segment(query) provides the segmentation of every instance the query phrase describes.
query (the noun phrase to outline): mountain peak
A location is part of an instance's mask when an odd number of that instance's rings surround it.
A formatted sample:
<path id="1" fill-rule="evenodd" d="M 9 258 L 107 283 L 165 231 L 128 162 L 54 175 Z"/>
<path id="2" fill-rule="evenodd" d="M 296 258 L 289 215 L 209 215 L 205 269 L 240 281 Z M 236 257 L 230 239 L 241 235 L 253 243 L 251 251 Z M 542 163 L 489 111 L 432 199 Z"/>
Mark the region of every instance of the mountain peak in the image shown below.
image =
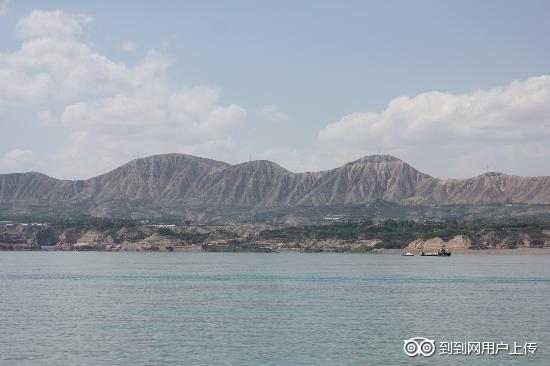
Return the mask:
<path id="1" fill-rule="evenodd" d="M 79 181 L 61 181 L 34 173 L 15 175 L 0 175 L 0 212 L 10 214 L 40 214 L 58 212 L 60 216 L 88 215 L 128 217 L 175 216 L 189 215 L 195 219 L 206 220 L 206 215 L 216 216 L 238 212 L 254 207 L 268 209 L 286 207 L 339 207 L 343 205 L 361 205 L 380 200 L 403 205 L 428 204 L 476 204 L 513 202 L 550 205 L 550 177 L 538 177 L 528 178 L 504 175 L 491 179 L 440 180 L 420 172 L 405 162 L 391 155 L 375 155 L 367 156 L 331 170 L 310 174 L 292 173 L 275 163 L 267 160 L 250 161 L 235 165 L 184 154 L 161 154 L 134 160 L 101 176 Z M 488 173 L 486 177 L 496 176 L 496 173 Z"/>
<path id="2" fill-rule="evenodd" d="M 290 172 L 281 166 L 274 162 L 267 160 L 252 160 L 254 161 L 249 161 L 238 164 L 233 167 L 248 169 L 261 170 L 270 170 L 275 172 L 290 173 Z"/>
<path id="3" fill-rule="evenodd" d="M 498 172 L 487 172 L 481 175 L 482 176 L 486 177 L 501 176 L 505 175 L 504 173 Z"/>
<path id="4" fill-rule="evenodd" d="M 165 154 L 158 154 L 136 159 L 130 162 L 129 164 L 133 163 L 134 164 L 152 162 L 182 162 L 186 161 L 189 162 L 194 161 L 209 165 L 216 166 L 228 166 L 229 164 L 219 161 L 211 159 L 186 154 L 176 153 L 169 153 Z"/>
<path id="5" fill-rule="evenodd" d="M 391 155 L 368 155 L 370 156 L 365 156 L 349 163 L 347 164 L 366 163 L 376 163 L 374 164 L 383 163 L 396 163 L 398 162 L 405 163 L 400 159 Z"/>

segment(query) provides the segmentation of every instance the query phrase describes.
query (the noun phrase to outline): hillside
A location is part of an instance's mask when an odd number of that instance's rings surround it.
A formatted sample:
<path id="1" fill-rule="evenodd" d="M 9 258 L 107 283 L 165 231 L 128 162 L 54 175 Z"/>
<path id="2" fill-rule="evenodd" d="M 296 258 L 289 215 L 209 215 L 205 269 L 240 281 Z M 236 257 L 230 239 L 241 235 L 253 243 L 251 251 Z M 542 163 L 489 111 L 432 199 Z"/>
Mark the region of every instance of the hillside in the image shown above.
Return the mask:
<path id="1" fill-rule="evenodd" d="M 518 206 L 526 213 L 525 206 L 533 207 L 536 214 L 550 213 L 550 177 L 523 177 L 494 173 L 490 173 L 467 179 L 442 180 L 420 172 L 405 162 L 392 156 L 367 156 L 329 171 L 309 173 L 293 173 L 270 161 L 254 161 L 233 165 L 222 162 L 181 154 L 166 154 L 137 159 L 107 173 L 90 179 L 74 181 L 58 180 L 39 173 L 0 174 L 0 215 L 37 215 L 63 217 L 85 215 L 104 217 L 126 217 L 139 218 L 162 217 L 183 217 L 198 221 L 247 220 L 251 215 L 276 216 L 285 221 L 292 212 L 306 211 L 304 217 L 320 211 L 323 215 L 340 210 L 345 215 L 350 208 L 369 207 L 383 202 L 418 211 L 419 216 L 436 211 L 440 212 L 439 206 L 468 206 L 466 211 L 473 212 L 488 206 L 498 207 Z"/>
<path id="2" fill-rule="evenodd" d="M 451 220 L 418 222 L 401 220 L 385 220 L 377 222 L 371 220 L 323 225 L 280 226 L 240 224 L 236 225 L 193 225 L 189 223 L 181 225 L 153 224 L 127 220 L 96 219 L 81 221 L 66 220 L 47 224 L 0 223 L 0 250 L 88 250 L 111 251 L 244 251 L 267 252 L 288 250 L 302 252 L 370 252 L 380 249 L 406 249 L 410 251 L 437 251 L 443 246 L 452 250 L 477 249 L 545 249 L 531 253 L 547 253 L 550 248 L 550 221 L 528 220 L 503 220 L 496 222 L 477 220 L 473 222 Z"/>

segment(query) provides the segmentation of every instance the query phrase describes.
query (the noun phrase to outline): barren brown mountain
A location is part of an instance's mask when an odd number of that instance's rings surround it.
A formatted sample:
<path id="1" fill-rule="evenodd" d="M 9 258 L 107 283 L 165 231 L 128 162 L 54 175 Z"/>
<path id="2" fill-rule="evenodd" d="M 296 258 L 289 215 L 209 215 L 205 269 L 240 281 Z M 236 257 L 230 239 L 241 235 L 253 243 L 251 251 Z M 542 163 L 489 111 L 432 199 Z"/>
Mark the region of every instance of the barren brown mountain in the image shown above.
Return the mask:
<path id="1" fill-rule="evenodd" d="M 37 173 L 0 174 L 0 213 L 7 215 L 39 215 L 62 216 L 87 215 L 143 218 L 169 216 L 186 216 L 200 221 L 229 212 L 267 212 L 280 209 L 290 210 L 300 208 L 338 207 L 370 205 L 374 202 L 386 202 L 407 207 L 450 205 L 550 205 L 550 177 L 523 177 L 494 173 L 489 173 L 467 179 L 441 180 L 420 172 L 401 160 L 391 156 L 368 156 L 329 171 L 310 173 L 293 173 L 270 161 L 255 161 L 234 165 L 212 160 L 180 154 L 165 154 L 135 160 L 105 174 L 86 180 L 71 181 L 59 180 Z"/>

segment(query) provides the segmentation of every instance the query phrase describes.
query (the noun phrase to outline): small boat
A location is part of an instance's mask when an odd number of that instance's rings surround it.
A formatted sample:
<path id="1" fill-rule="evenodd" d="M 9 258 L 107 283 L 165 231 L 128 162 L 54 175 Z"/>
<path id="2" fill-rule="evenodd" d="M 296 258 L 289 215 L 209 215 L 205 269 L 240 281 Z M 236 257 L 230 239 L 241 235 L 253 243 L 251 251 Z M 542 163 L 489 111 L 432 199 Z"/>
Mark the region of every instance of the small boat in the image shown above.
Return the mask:
<path id="1" fill-rule="evenodd" d="M 439 255 L 437 256 L 444 257 L 449 257 L 451 256 L 451 252 L 448 250 L 444 248 L 442 248 L 437 254 Z"/>
<path id="2" fill-rule="evenodd" d="M 409 252 L 405 252 L 407 253 L 403 253 L 402 256 L 414 256 L 414 254 Z"/>
<path id="3" fill-rule="evenodd" d="M 438 253 L 434 252 L 421 252 L 421 256 L 438 256 Z"/>
<path id="4" fill-rule="evenodd" d="M 438 252 L 430 252 L 424 253 L 426 252 L 421 252 L 421 256 L 434 256 L 443 257 L 447 257 L 451 256 L 451 252 L 445 248 L 441 248 Z"/>

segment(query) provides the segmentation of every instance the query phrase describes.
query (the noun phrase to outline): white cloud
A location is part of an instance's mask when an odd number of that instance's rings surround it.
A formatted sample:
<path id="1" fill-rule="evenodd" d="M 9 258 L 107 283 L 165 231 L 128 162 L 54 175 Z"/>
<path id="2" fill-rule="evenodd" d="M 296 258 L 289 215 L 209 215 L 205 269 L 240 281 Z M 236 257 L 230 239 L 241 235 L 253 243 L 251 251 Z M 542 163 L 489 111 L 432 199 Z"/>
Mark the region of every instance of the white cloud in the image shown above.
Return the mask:
<path id="1" fill-rule="evenodd" d="M 29 149 L 14 149 L 9 151 L 0 157 L 0 169 L 7 172 L 13 172 L 28 171 L 33 170 L 36 165 L 35 162 L 35 157 L 33 151 Z"/>
<path id="2" fill-rule="evenodd" d="M 149 51 L 146 56 L 135 65 L 130 67 L 120 62 L 115 62 L 77 38 L 83 32 L 83 27 L 91 22 L 92 18 L 85 15 L 72 15 L 57 11 L 48 12 L 35 10 L 30 15 L 23 18 L 17 24 L 17 34 L 23 40 L 18 50 L 10 53 L 0 53 L 0 104 L 37 103 L 52 99 L 61 100 L 88 97 L 101 93 L 105 95 L 123 92 L 140 87 L 149 87 L 160 80 L 164 82 L 166 71 L 172 62 L 169 58 L 155 51 Z"/>
<path id="3" fill-rule="evenodd" d="M 550 76 L 541 76 L 522 81 L 514 81 L 507 87 L 484 90 L 466 94 L 454 95 L 449 93 L 431 92 L 420 94 L 414 98 L 400 97 L 391 100 L 386 109 L 380 113 L 358 112 L 347 115 L 337 122 L 327 125 L 319 134 L 319 140 L 325 144 L 344 143 L 364 143 L 366 139 L 383 139 L 386 143 L 398 145 L 427 140 L 438 142 L 435 138 L 456 137 L 471 139 L 504 140 L 517 140 L 538 138 L 542 134 L 550 134 Z"/>
<path id="4" fill-rule="evenodd" d="M 34 10 L 30 15 L 23 18 L 17 23 L 16 33 L 18 37 L 22 39 L 43 38 L 71 38 L 78 35 L 83 31 L 83 27 L 93 21 L 92 17 L 80 14 L 73 15 L 65 13 L 59 10 L 53 11 L 48 11 Z"/>
<path id="5" fill-rule="evenodd" d="M 133 53 L 137 51 L 137 45 L 133 42 L 127 42 L 121 46 L 121 50 L 126 52 Z"/>
<path id="6" fill-rule="evenodd" d="M 274 105 L 265 105 L 259 109 L 258 114 L 260 118 L 265 121 L 277 123 L 282 122 L 286 122 L 289 118 L 288 114 L 282 111 L 278 106 Z"/>
<path id="7" fill-rule="evenodd" d="M 151 50 L 139 63 L 131 67 L 113 61 L 93 49 L 87 44 L 73 40 L 63 40 L 52 38 L 27 39 L 15 53 L 0 54 L 0 104 L 35 103 L 50 99 L 60 100 L 88 96 L 98 93 L 109 94 L 145 86 L 149 87 L 164 77 L 170 61 L 167 57 Z"/>
<path id="8" fill-rule="evenodd" d="M 0 0 L 0 16 L 2 16 L 6 14 L 7 13 L 7 9 L 9 1 L 10 0 Z"/>
<path id="9" fill-rule="evenodd" d="M 159 91 L 128 95 L 121 94 L 89 103 L 78 103 L 66 107 L 61 119 L 64 126 L 72 130 L 66 145 L 56 156 L 64 165 L 72 167 L 72 173 L 81 176 L 90 176 L 89 165 L 96 167 L 95 174 L 131 160 L 138 153 L 143 156 L 159 153 L 174 152 L 198 154 L 202 155 L 221 151 L 214 151 L 213 147 L 219 148 L 231 146 L 232 142 L 230 136 L 233 129 L 246 116 L 246 110 L 238 105 L 220 106 L 219 101 L 219 92 L 213 88 L 197 88 Z M 65 175 L 64 169 L 58 174 Z"/>
<path id="10" fill-rule="evenodd" d="M 135 157 L 137 152 L 143 155 L 172 152 L 196 153 L 202 155 L 221 153 L 220 149 L 235 147 L 232 137 L 235 127 L 246 117 L 246 109 L 234 104 L 224 105 L 220 104 L 220 90 L 212 87 L 181 87 L 170 82 L 167 72 L 171 62 L 170 58 L 156 51 L 150 51 L 135 65 L 129 66 L 112 60 L 81 40 L 80 35 L 92 19 L 85 15 L 72 15 L 61 12 L 35 11 L 19 21 L 16 33 L 23 43 L 15 52 L 0 54 L 0 106 L 22 110 L 32 106 L 38 111 L 34 113 L 37 121 L 44 125 L 64 129 L 69 134 L 64 144 L 49 158 L 50 172 L 61 178 L 87 177 L 104 172 Z M 59 118 L 48 109 L 52 102 L 63 111 Z"/>
<path id="11" fill-rule="evenodd" d="M 422 93 L 412 98 L 405 96 L 392 99 L 383 112 L 356 112 L 347 115 L 337 122 L 328 124 L 318 134 L 320 146 L 337 151 L 343 155 L 359 155 L 366 152 L 373 153 L 379 148 L 386 153 L 392 153 L 412 162 L 428 159 L 446 161 L 449 167 L 439 171 L 446 176 L 458 173 L 455 167 L 460 165 L 459 174 L 472 175 L 483 171 L 485 165 L 501 166 L 513 166 L 513 164 L 503 164 L 504 160 L 510 163 L 524 161 L 526 156 L 538 158 L 549 157 L 550 125 L 550 76 L 541 76 L 525 80 L 515 81 L 506 86 L 463 94 L 436 92 Z"/>
<path id="12" fill-rule="evenodd" d="M 0 157 L 0 171 L 25 170 L 39 166 L 49 173 L 62 178 L 88 177 L 108 170 L 135 157 L 159 153 L 178 152 L 205 156 L 235 162 L 236 157 L 249 155 L 248 146 L 243 147 L 234 140 L 247 112 L 242 106 L 221 102 L 221 90 L 211 87 L 184 87 L 171 82 L 168 74 L 172 59 L 157 51 L 149 51 L 139 62 L 129 65 L 112 59 L 83 40 L 83 35 L 93 19 L 86 15 L 73 15 L 58 11 L 34 11 L 19 21 L 16 32 L 21 45 L 14 51 L 0 53 L 0 110 L 4 115 L 19 116 L 34 115 L 37 122 L 55 132 L 57 136 L 68 136 L 53 155 L 40 156 L 40 163 L 32 160 L 37 156 L 27 149 L 15 149 Z M 411 98 L 405 96 L 392 99 L 384 110 L 351 113 L 324 127 L 318 134 L 317 146 L 292 149 L 275 140 L 275 148 L 253 153 L 255 157 L 269 158 L 294 171 L 328 169 L 377 151 L 398 156 L 422 170 L 436 176 L 469 176 L 483 172 L 488 164 L 491 170 L 502 170 L 522 174 L 540 174 L 540 166 L 547 166 L 550 161 L 550 75 L 512 82 L 508 86 L 462 94 L 427 92 Z M 255 113 L 256 117 L 268 122 L 285 122 L 290 117 L 276 105 L 265 105 Z M 0 123 L 7 124 L 8 118 L 3 118 Z M 126 45 L 129 52 L 134 47 Z"/>

